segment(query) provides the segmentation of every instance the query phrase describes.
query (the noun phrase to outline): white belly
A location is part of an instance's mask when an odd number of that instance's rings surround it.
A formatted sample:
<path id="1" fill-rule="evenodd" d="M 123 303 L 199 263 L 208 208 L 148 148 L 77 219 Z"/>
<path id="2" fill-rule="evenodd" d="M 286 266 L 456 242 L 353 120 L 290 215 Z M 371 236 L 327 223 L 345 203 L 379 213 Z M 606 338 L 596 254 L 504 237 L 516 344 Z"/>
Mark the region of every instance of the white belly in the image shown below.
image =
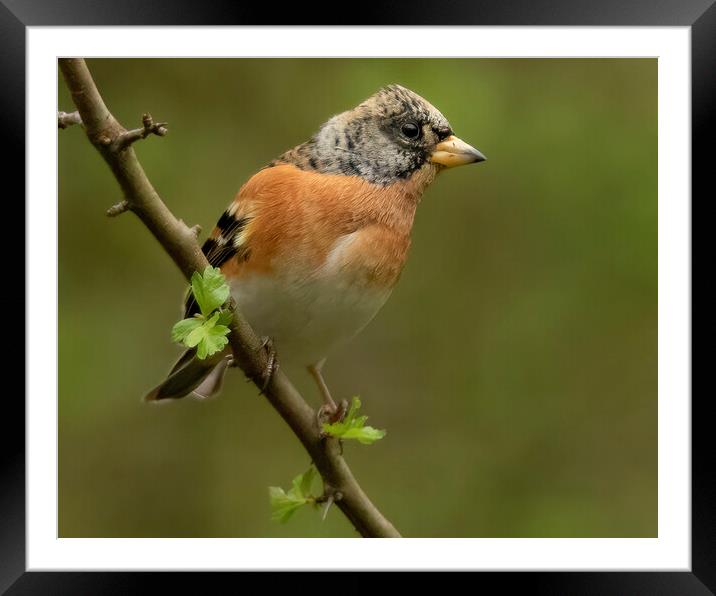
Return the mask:
<path id="1" fill-rule="evenodd" d="M 243 278 L 232 285 L 232 294 L 242 312 L 258 334 L 272 338 L 280 360 L 306 366 L 319 363 L 336 347 L 355 336 L 376 314 L 390 295 L 390 290 L 353 285 L 350 280 L 338 273 L 324 272 L 326 274 L 289 279 L 278 279 L 272 276 L 254 275 Z"/>

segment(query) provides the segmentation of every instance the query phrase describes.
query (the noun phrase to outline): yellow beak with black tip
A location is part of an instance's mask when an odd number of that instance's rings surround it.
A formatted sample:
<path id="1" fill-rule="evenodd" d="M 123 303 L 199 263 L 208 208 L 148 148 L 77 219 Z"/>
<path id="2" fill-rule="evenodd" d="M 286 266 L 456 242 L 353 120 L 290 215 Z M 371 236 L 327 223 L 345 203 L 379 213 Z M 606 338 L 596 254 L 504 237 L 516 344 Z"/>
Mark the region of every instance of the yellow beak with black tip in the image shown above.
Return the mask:
<path id="1" fill-rule="evenodd" d="M 430 157 L 432 162 L 442 165 L 449 168 L 467 164 L 485 161 L 486 157 L 479 151 L 454 135 L 451 135 L 436 145 Z"/>

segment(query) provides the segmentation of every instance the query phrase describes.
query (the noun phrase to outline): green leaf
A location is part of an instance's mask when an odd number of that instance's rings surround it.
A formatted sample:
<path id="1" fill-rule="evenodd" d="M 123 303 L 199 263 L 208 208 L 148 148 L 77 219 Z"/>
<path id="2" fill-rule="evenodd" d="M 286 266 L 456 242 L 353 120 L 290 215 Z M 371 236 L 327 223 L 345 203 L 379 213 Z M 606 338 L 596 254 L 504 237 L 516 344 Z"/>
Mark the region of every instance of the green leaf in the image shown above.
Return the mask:
<path id="1" fill-rule="evenodd" d="M 284 523 L 301 507 L 309 503 L 315 503 L 316 499 L 311 493 L 311 487 L 317 474 L 315 467 L 312 464 L 305 473 L 297 476 L 292 481 L 292 487 L 287 493 L 281 487 L 269 487 L 269 495 L 272 512 L 272 519 Z"/>
<path id="2" fill-rule="evenodd" d="M 306 499 L 299 499 L 290 497 L 284 490 L 279 487 L 269 487 L 269 495 L 272 512 L 271 516 L 273 520 L 278 521 L 285 524 L 297 510 L 308 502 Z"/>
<path id="3" fill-rule="evenodd" d="M 359 428 L 353 428 L 349 429 L 342 434 L 339 438 L 346 439 L 357 439 L 360 443 L 368 445 L 373 443 L 381 439 L 386 435 L 386 431 L 374 428 L 370 426 L 366 426 Z"/>
<path id="4" fill-rule="evenodd" d="M 202 317 L 198 317 L 191 319 L 185 319 L 174 326 L 172 337 L 188 347 L 197 347 L 197 355 L 200 359 L 204 359 L 222 350 L 228 344 L 228 340 L 227 336 L 230 331 L 228 327 L 219 323 L 221 315 L 219 312 L 215 312 L 213 316 L 207 320 Z"/>
<path id="5" fill-rule="evenodd" d="M 227 310 L 223 309 L 219 311 L 218 324 L 228 326 L 231 322 L 233 318 L 233 313 Z"/>
<path id="6" fill-rule="evenodd" d="M 203 315 L 207 317 L 215 310 L 219 308 L 228 298 L 230 293 L 230 289 L 226 282 L 224 277 L 218 268 L 207 266 L 202 275 L 197 272 L 194 272 L 191 279 L 191 286 L 194 297 Z"/>
<path id="7" fill-rule="evenodd" d="M 297 477 L 292 481 L 293 487 L 301 496 L 306 497 L 311 496 L 311 488 L 317 473 L 316 469 L 312 464 L 305 473 Z"/>
<path id="8" fill-rule="evenodd" d="M 172 329 L 172 340 L 180 343 L 184 343 L 184 341 L 187 337 L 194 329 L 202 324 L 204 318 L 194 317 L 196 318 L 183 319 L 175 324 Z"/>
<path id="9" fill-rule="evenodd" d="M 204 359 L 222 350 L 228 343 L 229 325 L 233 316 L 232 312 L 220 308 L 226 301 L 230 294 L 230 289 L 219 269 L 208 266 L 202 274 L 194 272 L 191 279 L 191 291 L 199 307 L 202 314 L 180 321 L 173 326 L 172 333 L 172 339 L 191 348 L 196 348 L 196 354 L 200 359 Z"/>
<path id="10" fill-rule="evenodd" d="M 322 427 L 324 433 L 340 439 L 354 439 L 363 444 L 371 444 L 385 436 L 386 431 L 373 428 L 369 426 L 364 426 L 368 416 L 357 416 L 357 412 L 361 406 L 361 401 L 355 396 L 343 421 L 330 424 L 325 422 Z"/>

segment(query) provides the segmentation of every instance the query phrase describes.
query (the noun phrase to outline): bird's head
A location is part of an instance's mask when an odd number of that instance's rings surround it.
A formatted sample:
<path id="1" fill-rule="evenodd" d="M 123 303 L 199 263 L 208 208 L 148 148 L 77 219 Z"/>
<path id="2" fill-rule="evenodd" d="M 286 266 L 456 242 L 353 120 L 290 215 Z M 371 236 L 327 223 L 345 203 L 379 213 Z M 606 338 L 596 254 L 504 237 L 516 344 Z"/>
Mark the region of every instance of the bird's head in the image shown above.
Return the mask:
<path id="1" fill-rule="evenodd" d="M 443 114 L 427 101 L 412 91 L 399 85 L 388 85 L 351 110 L 339 114 L 328 120 L 310 140 L 283 155 L 279 161 L 289 161 L 303 168 L 321 172 L 359 176 L 372 183 L 384 185 L 407 179 L 418 171 L 429 170 L 430 180 L 438 170 L 486 160 L 484 155 L 454 135 L 451 126 Z"/>

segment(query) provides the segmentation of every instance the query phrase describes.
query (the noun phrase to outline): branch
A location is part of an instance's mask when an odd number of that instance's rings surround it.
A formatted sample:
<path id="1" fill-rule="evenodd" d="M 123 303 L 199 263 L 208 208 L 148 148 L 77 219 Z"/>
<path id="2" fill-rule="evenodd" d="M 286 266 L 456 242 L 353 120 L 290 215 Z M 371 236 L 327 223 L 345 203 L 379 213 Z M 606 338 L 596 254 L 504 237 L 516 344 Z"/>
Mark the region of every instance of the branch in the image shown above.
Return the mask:
<path id="1" fill-rule="evenodd" d="M 197 241 L 197 229 L 188 227 L 171 213 L 151 185 L 132 148 L 132 143 L 151 134 L 163 135 L 166 131 L 165 123 L 155 124 L 145 116 L 143 129 L 128 131 L 121 126 L 107 108 L 83 59 L 59 59 L 59 65 L 89 139 L 109 165 L 124 194 L 124 201 L 109 210 L 115 215 L 126 210 L 134 212 L 152 233 L 188 280 L 194 271 L 203 271 L 208 263 Z M 270 365 L 269 351 L 238 310 L 235 309 L 229 337 L 235 363 L 262 390 L 269 402 L 289 426 L 308 452 L 323 479 L 327 494 L 341 495 L 333 500 L 363 537 L 401 537 L 398 532 L 373 504 L 358 484 L 342 455 L 339 441 L 331 437 L 322 437 L 315 413 L 279 368 L 266 379 L 266 372 Z"/>

